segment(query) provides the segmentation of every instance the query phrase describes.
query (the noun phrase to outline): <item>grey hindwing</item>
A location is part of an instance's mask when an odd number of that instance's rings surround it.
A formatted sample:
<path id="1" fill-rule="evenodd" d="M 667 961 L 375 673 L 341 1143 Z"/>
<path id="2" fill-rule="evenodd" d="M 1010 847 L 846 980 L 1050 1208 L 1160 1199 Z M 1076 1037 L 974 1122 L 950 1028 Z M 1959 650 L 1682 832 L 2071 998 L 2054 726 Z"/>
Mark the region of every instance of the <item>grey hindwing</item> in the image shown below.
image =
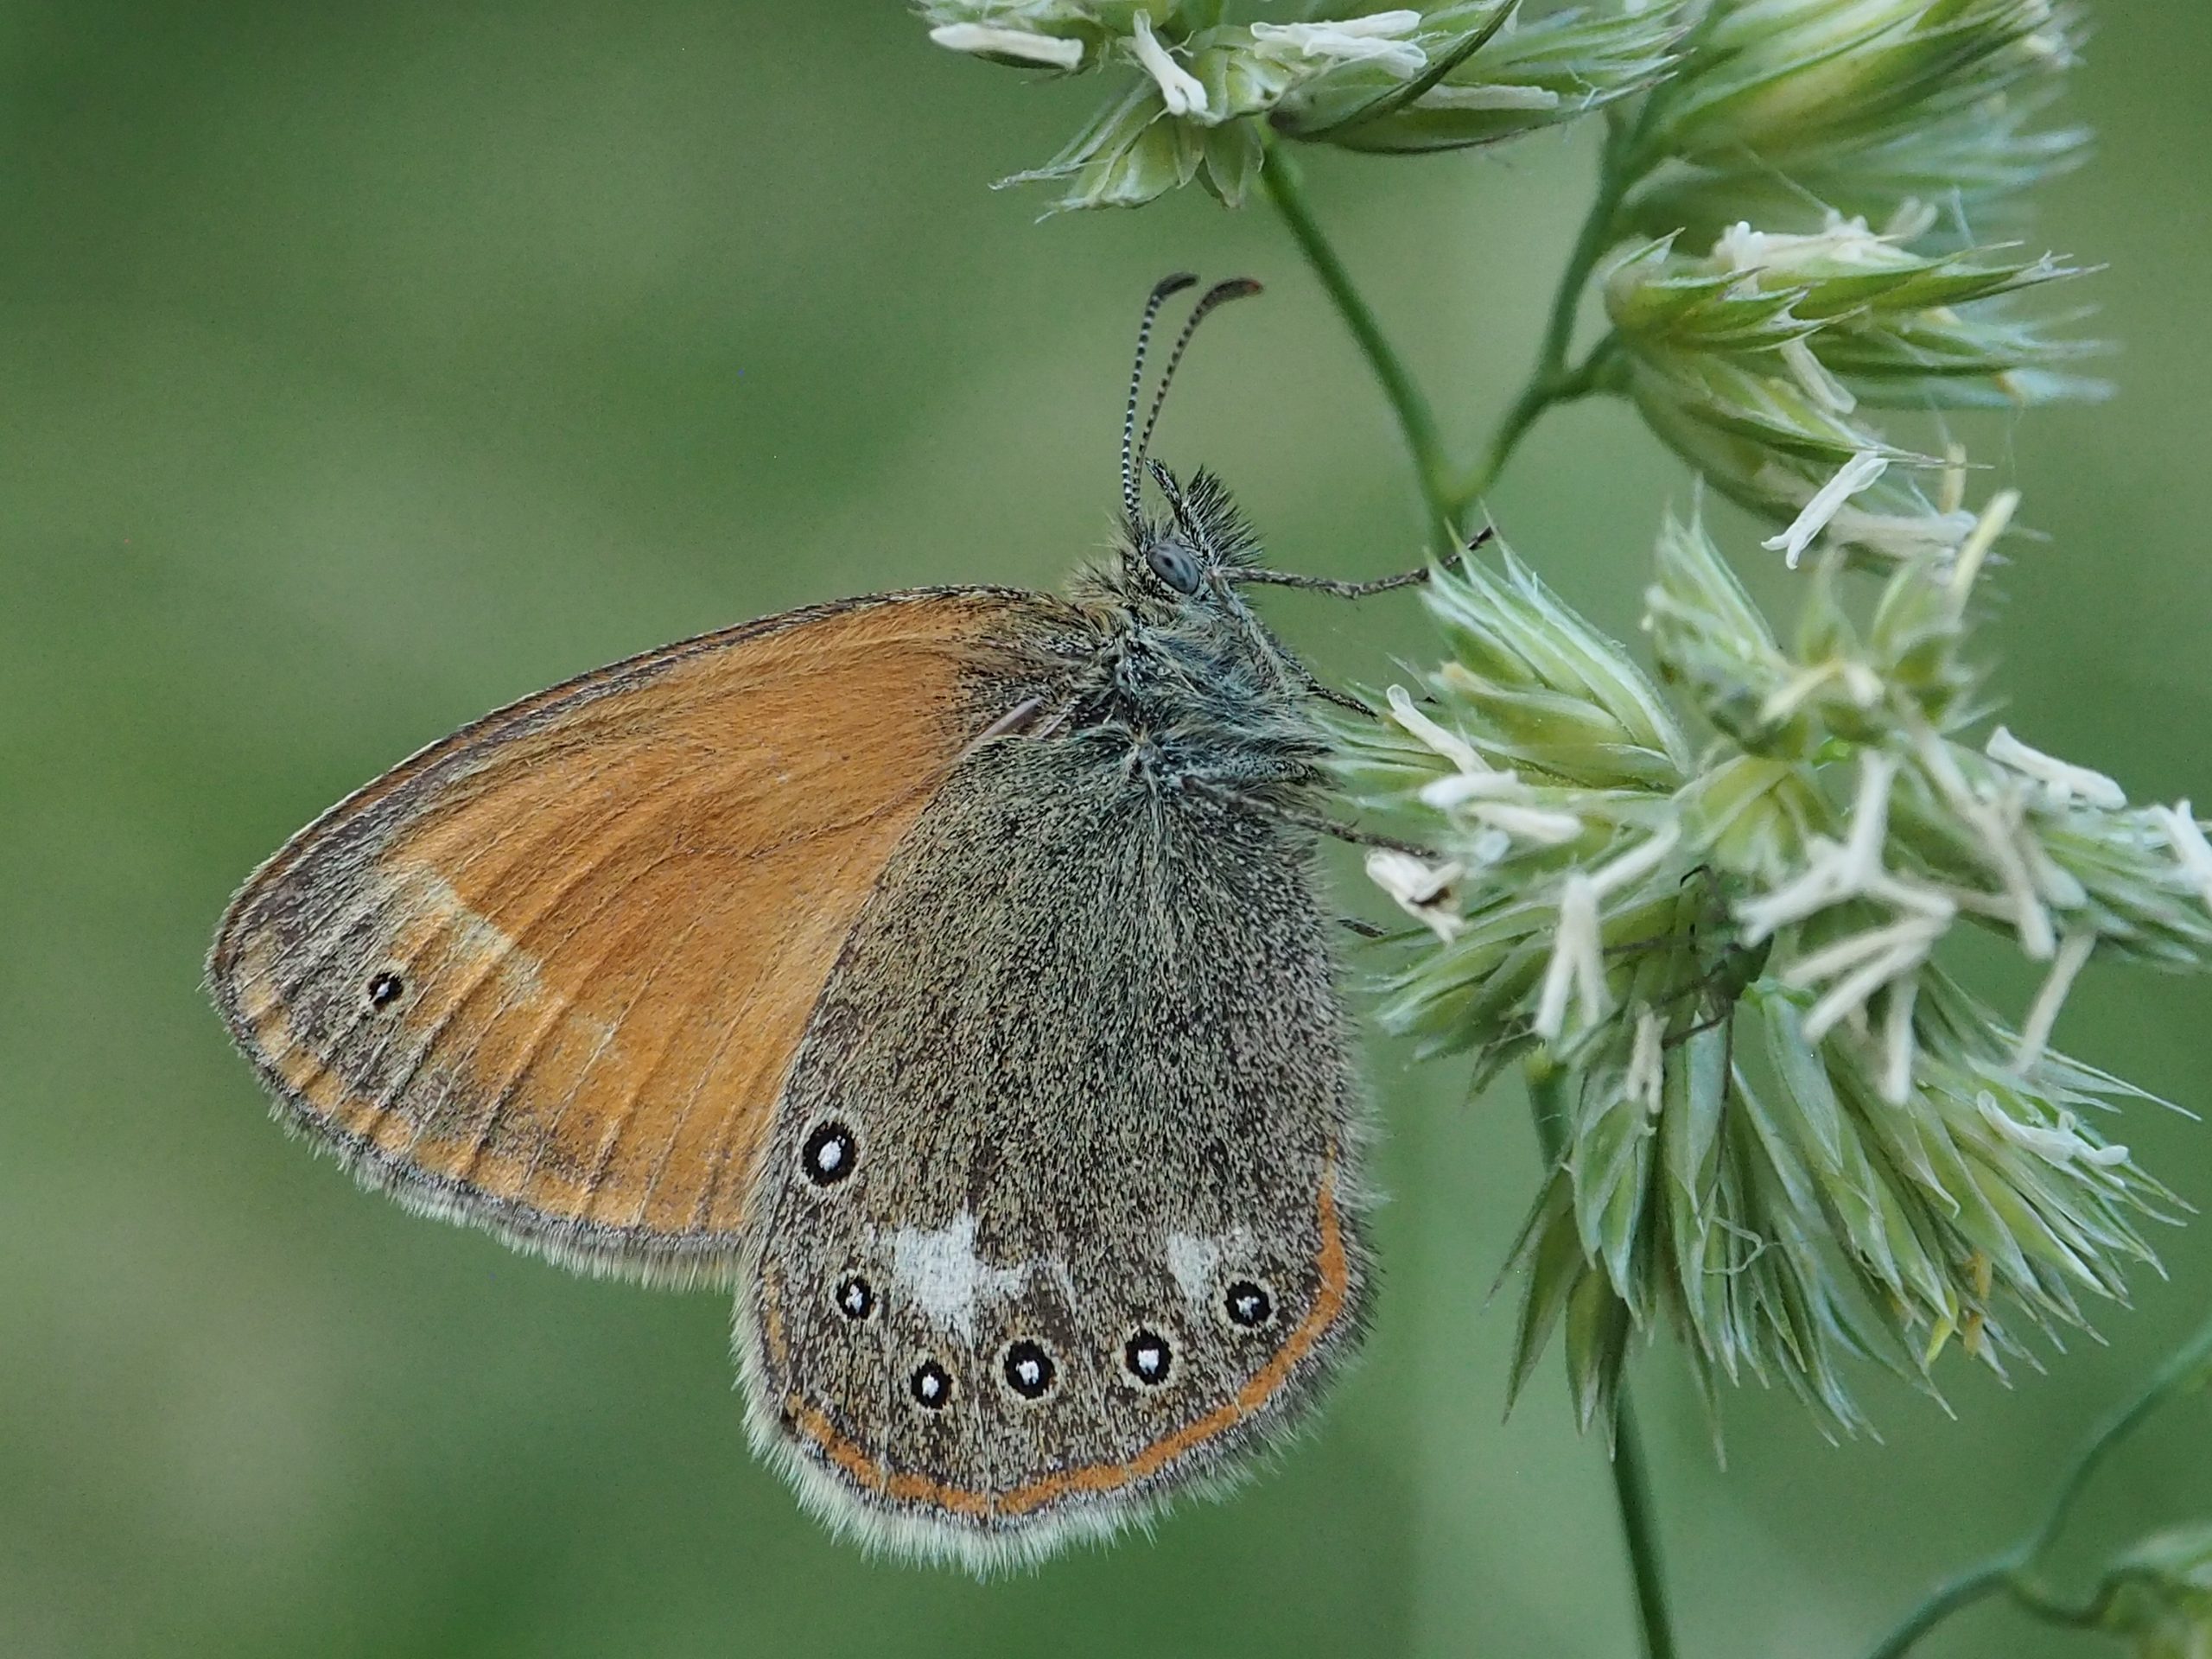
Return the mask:
<path id="1" fill-rule="evenodd" d="M 1128 737 L 1094 730 L 1057 738 L 994 740 L 964 760 L 893 859 L 851 936 L 793 1063 L 760 1176 L 740 1338 L 756 1423 L 798 1457 L 802 1481 L 887 1520 L 938 1522 L 985 1541 L 1160 1494 L 1282 1426 L 1357 1331 L 1365 1271 L 1357 1231 L 1357 1095 L 1325 927 L 1310 886 L 1310 836 L 1254 808 L 1180 791 L 1134 763 Z"/>

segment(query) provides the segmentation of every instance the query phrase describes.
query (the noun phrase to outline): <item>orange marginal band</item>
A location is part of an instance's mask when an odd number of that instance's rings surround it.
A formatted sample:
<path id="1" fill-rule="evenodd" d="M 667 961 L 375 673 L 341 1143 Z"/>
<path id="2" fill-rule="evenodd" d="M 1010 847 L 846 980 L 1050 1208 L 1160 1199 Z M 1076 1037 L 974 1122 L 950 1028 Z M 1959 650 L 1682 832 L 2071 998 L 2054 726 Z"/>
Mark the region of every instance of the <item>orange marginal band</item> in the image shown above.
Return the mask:
<path id="1" fill-rule="evenodd" d="M 1154 1442 L 1125 1463 L 1094 1465 L 1063 1471 L 997 1495 L 954 1486 L 924 1475 L 887 1470 L 837 1431 L 821 1410 L 794 1397 L 789 1402 L 794 1422 L 836 1465 L 862 1485 L 902 1503 L 926 1503 L 964 1516 L 1024 1516 L 1065 1497 L 1113 1491 L 1155 1473 L 1177 1459 L 1256 1414 L 1266 1406 L 1344 1308 L 1348 1291 L 1348 1265 L 1334 1196 L 1333 1168 L 1325 1172 L 1317 1205 L 1320 1232 L 1320 1287 L 1314 1306 L 1271 1360 L 1224 1405 Z"/>

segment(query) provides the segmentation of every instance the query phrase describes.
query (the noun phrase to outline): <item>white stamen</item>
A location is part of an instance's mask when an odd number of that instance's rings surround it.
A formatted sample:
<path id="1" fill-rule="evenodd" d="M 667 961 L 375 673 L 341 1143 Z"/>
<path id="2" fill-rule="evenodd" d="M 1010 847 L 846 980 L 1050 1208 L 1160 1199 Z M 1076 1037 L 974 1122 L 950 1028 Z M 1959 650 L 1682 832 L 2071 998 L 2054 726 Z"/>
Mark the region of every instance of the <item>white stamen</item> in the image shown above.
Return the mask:
<path id="1" fill-rule="evenodd" d="M 2018 1074 L 2025 1075 L 2041 1058 L 2073 982 L 2090 956 L 2098 938 L 2093 930 L 2069 932 L 2058 948 L 2050 968 L 2032 1003 L 2021 1032 L 2012 1068 Z"/>
<path id="2" fill-rule="evenodd" d="M 1834 941 L 1818 950 L 1789 963 L 1781 976 L 1786 984 L 1807 988 L 1853 970 L 1872 959 L 1893 956 L 1899 945 L 1923 938 L 1930 918 L 1911 917 L 1877 925 Z"/>
<path id="3" fill-rule="evenodd" d="M 1818 1042 L 1841 1020 L 1863 1012 L 1864 1005 L 1878 988 L 1916 973 L 1945 930 L 1946 919 L 1930 915 L 1914 915 L 1860 932 L 1791 964 L 1783 976 L 1787 982 L 1807 986 L 1834 976 L 1835 982 L 1808 1013 L 1802 1033 L 1808 1041 Z"/>
<path id="4" fill-rule="evenodd" d="M 1071 70 L 1081 67 L 1085 51 L 1081 41 L 1042 35 L 1026 30 L 972 23 L 950 23 L 931 29 L 929 38 L 941 47 L 967 54 L 1011 58 Z"/>
<path id="5" fill-rule="evenodd" d="M 1891 1105 L 1904 1106 L 1909 1099 L 1916 1046 L 1913 1016 L 1917 988 L 1917 978 L 1907 978 L 1892 984 L 1888 995 L 1884 1020 L 1885 1061 L 1880 1085 L 1881 1096 Z"/>
<path id="6" fill-rule="evenodd" d="M 1456 732 L 1448 732 L 1414 706 L 1414 696 L 1403 686 L 1390 686 L 1389 716 L 1463 772 L 1487 772 L 1491 770 L 1471 743 Z"/>
<path id="7" fill-rule="evenodd" d="M 2079 878 L 2057 863 L 2037 838 L 2027 835 L 2018 842 L 2038 894 L 2049 905 L 2061 911 L 2078 910 L 2088 902 L 2088 889 Z"/>
<path id="8" fill-rule="evenodd" d="M 1449 943 L 1465 929 L 1465 919 L 1446 903 L 1453 885 L 1465 872 L 1457 861 L 1432 866 L 1419 858 L 1395 849 L 1377 848 L 1369 851 L 1364 865 L 1370 879 L 1409 914 L 1432 929 L 1443 942 Z"/>
<path id="9" fill-rule="evenodd" d="M 1973 524 L 1958 550 L 1948 584 L 1955 612 L 1961 612 L 1980 568 L 1992 547 L 2007 527 L 2022 498 L 2017 490 L 2006 490 L 1995 496 Z"/>
<path id="10" fill-rule="evenodd" d="M 2149 810 L 2152 817 L 2164 832 L 2183 879 L 2194 884 L 2208 909 L 2212 909 L 2212 848 L 2193 815 L 2190 802 L 2184 798 L 2171 807 L 2155 805 Z"/>
<path id="11" fill-rule="evenodd" d="M 2126 806 L 2126 794 L 2117 782 L 2101 772 L 2067 763 L 2023 743 L 2000 724 L 1986 742 L 1985 753 L 1992 760 L 2042 784 L 2046 798 L 2056 804 L 2075 799 L 2113 810 Z"/>
<path id="12" fill-rule="evenodd" d="M 2057 1127 L 2050 1128 L 2022 1123 L 2004 1113 L 1991 1093 L 1983 1090 L 1976 1100 L 1980 1116 L 2002 1137 L 2056 1165 L 2077 1160 L 2107 1168 L 2127 1161 L 2130 1155 L 2128 1147 L 2116 1143 L 2098 1147 L 2077 1133 L 2076 1121 L 2071 1113 L 2061 1111 Z"/>
<path id="13" fill-rule="evenodd" d="M 1399 77 L 1410 78 L 1427 67 L 1427 56 L 1421 46 L 1403 38 L 1419 29 L 1422 16 L 1415 10 L 1398 10 L 1331 22 L 1280 24 L 1260 22 L 1249 25 L 1254 42 L 1272 55 L 1295 55 L 1337 62 L 1370 62 Z"/>
<path id="14" fill-rule="evenodd" d="M 1680 839 L 1679 827 L 1669 823 L 1643 842 L 1590 874 L 1589 880 L 1596 895 L 1603 897 L 1628 887 L 1658 868 L 1674 849 Z"/>
<path id="15" fill-rule="evenodd" d="M 1787 530 L 1762 542 L 1763 549 L 1784 552 L 1787 568 L 1796 569 L 1805 550 L 1819 537 L 1848 500 L 1876 482 L 1888 468 L 1888 459 L 1878 452 L 1866 449 L 1850 458 L 1827 483 L 1818 489 Z"/>
<path id="16" fill-rule="evenodd" d="M 1929 918 L 1908 918 L 1886 930 L 1894 941 L 1886 951 L 1836 982 L 1808 1013 L 1802 1029 L 1808 1042 L 1819 1042 L 1837 1024 L 1848 1018 L 1863 1024 L 1866 1003 L 1876 990 L 1916 972 L 1943 931 L 1942 926 Z"/>
<path id="17" fill-rule="evenodd" d="M 1559 921 L 1533 1024 L 1536 1035 L 1553 1042 L 1562 1033 L 1570 993 L 1576 995 L 1586 1022 L 1602 1020 L 1609 1007 L 1599 918 L 1600 899 L 1643 878 L 1661 865 L 1680 840 L 1679 829 L 1671 823 L 1594 871 L 1572 873 L 1563 880 L 1559 904 Z"/>
<path id="18" fill-rule="evenodd" d="M 1816 404 L 1835 414 L 1847 414 L 1857 408 L 1857 399 L 1841 382 L 1820 362 L 1805 337 L 1800 336 L 1784 342 L 1778 353 L 1794 378 Z"/>
<path id="19" fill-rule="evenodd" d="M 1578 872 L 1566 878 L 1560 902 L 1560 918 L 1533 1022 L 1535 1033 L 1548 1042 L 1557 1040 L 1562 1032 L 1569 998 L 1578 982 L 1586 980 L 1586 972 L 1578 959 L 1586 955 L 1599 957 L 1599 973 L 1602 976 L 1602 960 L 1596 922 L 1596 898 L 1586 876 Z"/>
<path id="20" fill-rule="evenodd" d="M 1897 205 L 1880 233 L 1884 240 L 1901 244 L 1916 239 L 1935 227 L 1942 217 L 1936 204 L 1908 196 Z"/>
<path id="21" fill-rule="evenodd" d="M 1785 926 L 1849 898 L 1879 896 L 1932 914 L 1952 908 L 1940 895 L 1902 883 L 1885 871 L 1880 859 L 1885 839 L 1889 792 L 1898 767 L 1895 758 L 1876 751 L 1863 754 L 1860 780 L 1846 842 L 1840 844 L 1821 835 L 1808 837 L 1805 871 L 1770 893 L 1740 904 L 1736 913 L 1748 931 L 1746 942 L 1754 944 Z"/>
<path id="22" fill-rule="evenodd" d="M 1568 950 L 1573 964 L 1577 996 L 1584 1022 L 1593 1025 L 1604 1018 L 1611 1004 L 1605 978 L 1597 890 L 1594 882 L 1570 876 L 1562 899 L 1559 947 Z"/>
<path id="23" fill-rule="evenodd" d="M 1975 516 L 1964 511 L 1887 513 L 1870 512 L 1847 505 L 1836 511 L 1829 527 L 1837 539 L 1880 550 L 1901 560 L 1949 556 L 1975 530 Z M 1764 492 L 1802 505 L 1811 499 L 1816 490 L 1799 474 L 1770 461 L 1763 461 L 1753 479 L 1754 486 Z"/>
<path id="24" fill-rule="evenodd" d="M 1495 865 L 1512 852 L 1511 838 L 1503 830 L 1491 826 L 1477 829 L 1465 844 L 1465 855 L 1474 863 L 1484 866 Z"/>
<path id="25" fill-rule="evenodd" d="M 1821 232 L 1808 234 L 1756 232 L 1745 221 L 1732 225 L 1715 243 L 1713 260 L 1737 271 L 1774 270 L 1787 277 L 1831 274 L 1826 268 L 1835 265 L 1872 270 L 1894 269 L 1914 263 L 1890 238 L 1872 231 L 1863 216 L 1847 219 L 1831 211 Z"/>
<path id="26" fill-rule="evenodd" d="M 1551 111 L 1561 107 L 1562 100 L 1557 91 L 1534 86 L 1502 82 L 1461 86 L 1444 82 L 1431 88 L 1414 102 L 1417 108 L 1464 111 Z"/>
<path id="27" fill-rule="evenodd" d="M 2033 960 L 2049 960 L 2056 945 L 2056 932 L 2018 848 L 2014 826 L 1991 804 L 1979 797 L 1967 785 L 1943 738 L 1931 731 L 1921 734 L 1916 748 L 1926 773 L 1950 807 L 1977 833 L 2012 902 L 2014 927 L 2023 951 Z"/>
<path id="28" fill-rule="evenodd" d="M 1419 798 L 1428 806 L 1446 811 L 1477 800 L 1494 799 L 1526 793 L 1514 770 L 1487 770 L 1463 772 L 1432 781 L 1419 791 Z"/>
<path id="29" fill-rule="evenodd" d="M 1638 1010 L 1630 1058 L 1624 1083 L 1624 1091 L 1630 1099 L 1640 1103 L 1647 1116 L 1656 1119 L 1662 1110 L 1663 1071 L 1662 1023 L 1656 1011 L 1645 1007 Z"/>
<path id="30" fill-rule="evenodd" d="M 1410 695 L 1402 686 L 1392 685 L 1386 693 L 1392 717 L 1397 723 L 1435 753 L 1452 762 L 1462 772 L 1477 774 L 1490 770 L 1468 741 L 1445 728 L 1415 707 Z"/>
<path id="31" fill-rule="evenodd" d="M 1571 813 L 1529 805 L 1500 801 L 1477 801 L 1472 807 L 1473 816 L 1479 821 L 1521 839 L 1548 846 L 1565 844 L 1578 838 L 1584 830 L 1580 820 Z"/>
<path id="32" fill-rule="evenodd" d="M 1132 48 L 1139 64 L 1158 85 L 1165 108 L 1171 117 L 1205 116 L 1208 110 L 1204 86 L 1179 65 L 1154 35 L 1148 13 L 1140 10 L 1135 13 Z"/>
<path id="33" fill-rule="evenodd" d="M 1963 445 L 1954 440 L 1947 445 L 1944 465 L 1936 506 L 1939 514 L 1950 515 L 1962 512 L 1968 479 L 1967 454 Z"/>

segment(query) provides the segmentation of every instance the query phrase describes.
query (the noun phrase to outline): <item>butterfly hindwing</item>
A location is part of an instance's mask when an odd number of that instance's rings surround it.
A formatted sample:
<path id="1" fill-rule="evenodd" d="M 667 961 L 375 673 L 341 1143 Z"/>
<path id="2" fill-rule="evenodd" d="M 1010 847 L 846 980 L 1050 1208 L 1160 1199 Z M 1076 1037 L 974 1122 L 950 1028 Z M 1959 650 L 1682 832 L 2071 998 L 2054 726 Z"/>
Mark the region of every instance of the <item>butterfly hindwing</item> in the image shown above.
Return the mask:
<path id="1" fill-rule="evenodd" d="M 1102 1529 L 1282 1427 L 1357 1329 L 1364 1274 L 1357 1232 L 1357 1090 L 1303 835 L 1259 812 L 1160 791 L 1131 772 L 1126 738 L 1083 734 L 993 742 L 966 759 L 897 851 L 859 919 L 802 1043 L 761 1171 L 759 1257 L 741 1293 L 741 1338 L 756 1430 L 825 1511 L 896 1546 L 982 1562 L 1041 1551 L 1066 1530 Z"/>
<path id="2" fill-rule="evenodd" d="M 778 617 L 664 648 L 525 699 L 427 749 L 324 815 L 255 874 L 224 918 L 209 975 L 230 1029 L 297 1124 L 370 1179 L 421 1207 L 466 1217 L 570 1260 L 651 1271 L 724 1270 L 737 1247 L 753 1172 L 792 1055 L 854 920 L 884 866 L 965 748 L 1040 683 L 1067 612 L 1047 598 L 990 588 L 896 594 Z"/>

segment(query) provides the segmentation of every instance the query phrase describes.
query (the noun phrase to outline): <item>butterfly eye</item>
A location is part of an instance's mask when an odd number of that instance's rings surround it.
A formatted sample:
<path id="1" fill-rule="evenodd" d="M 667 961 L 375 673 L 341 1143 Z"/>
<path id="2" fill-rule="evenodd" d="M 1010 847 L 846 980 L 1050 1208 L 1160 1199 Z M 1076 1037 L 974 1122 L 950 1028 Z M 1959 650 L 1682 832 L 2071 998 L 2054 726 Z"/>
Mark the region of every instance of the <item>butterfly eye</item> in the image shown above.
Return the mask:
<path id="1" fill-rule="evenodd" d="M 1141 1328 L 1129 1336 L 1123 1351 L 1124 1367 L 1138 1382 L 1153 1387 L 1166 1382 L 1173 1363 L 1171 1344 L 1159 1332 Z"/>
<path id="2" fill-rule="evenodd" d="M 1008 1344 L 1001 1366 L 1007 1386 L 1023 1399 L 1033 1401 L 1042 1397 L 1052 1388 L 1057 1369 L 1048 1351 L 1034 1340 L 1024 1338 Z"/>
<path id="3" fill-rule="evenodd" d="M 1264 1287 L 1248 1280 L 1239 1280 L 1230 1284 L 1224 1292 L 1223 1309 L 1231 1323 L 1243 1329 L 1256 1330 L 1268 1325 L 1274 1318 L 1274 1309 L 1271 1295 Z"/>
<path id="4" fill-rule="evenodd" d="M 1198 561 L 1189 549 L 1175 540 L 1160 540 L 1147 546 L 1144 552 L 1147 563 L 1154 575 L 1176 591 L 1188 595 L 1198 593 L 1204 576 Z"/>

